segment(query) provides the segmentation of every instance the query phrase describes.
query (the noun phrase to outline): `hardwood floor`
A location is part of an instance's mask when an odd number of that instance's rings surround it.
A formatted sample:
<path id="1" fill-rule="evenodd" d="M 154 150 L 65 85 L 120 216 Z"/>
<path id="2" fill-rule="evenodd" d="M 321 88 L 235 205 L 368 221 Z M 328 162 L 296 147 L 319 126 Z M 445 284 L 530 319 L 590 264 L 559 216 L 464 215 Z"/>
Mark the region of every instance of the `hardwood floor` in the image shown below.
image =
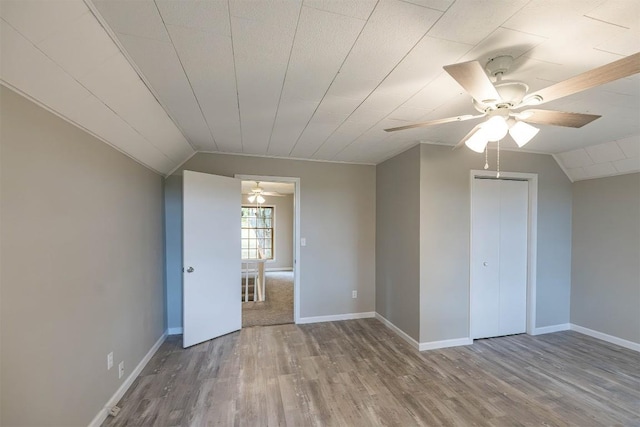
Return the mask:
<path id="1" fill-rule="evenodd" d="M 118 417 L 106 419 L 104 426 L 142 425 L 147 426 L 379 426 L 471 426 L 565 426 L 640 425 L 640 354 L 573 332 L 562 332 L 534 337 L 521 335 L 480 340 L 469 346 L 418 353 L 374 318 L 305 325 L 286 325 L 249 328 L 184 350 L 178 335 L 168 338 L 120 402 L 122 409 Z"/>

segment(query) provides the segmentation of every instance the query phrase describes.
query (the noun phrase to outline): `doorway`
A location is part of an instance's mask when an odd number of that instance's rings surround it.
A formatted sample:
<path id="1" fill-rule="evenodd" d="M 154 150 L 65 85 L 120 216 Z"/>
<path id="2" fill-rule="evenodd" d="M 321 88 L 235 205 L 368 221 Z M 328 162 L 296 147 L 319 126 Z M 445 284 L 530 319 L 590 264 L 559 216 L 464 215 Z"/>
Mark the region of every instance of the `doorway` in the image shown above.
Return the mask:
<path id="1" fill-rule="evenodd" d="M 299 316 L 299 255 L 299 246 L 297 237 L 299 233 L 299 178 L 246 175 L 235 175 L 241 182 L 242 193 L 241 226 L 242 278 L 239 288 L 238 297 L 242 302 L 242 327 L 263 326 L 297 322 Z"/>
<path id="2" fill-rule="evenodd" d="M 470 293 L 469 310 L 469 336 L 474 339 L 528 332 L 533 335 L 535 327 L 535 308 L 537 212 L 537 174 L 501 173 L 501 179 L 495 179 L 495 172 L 485 171 L 471 171 Z"/>

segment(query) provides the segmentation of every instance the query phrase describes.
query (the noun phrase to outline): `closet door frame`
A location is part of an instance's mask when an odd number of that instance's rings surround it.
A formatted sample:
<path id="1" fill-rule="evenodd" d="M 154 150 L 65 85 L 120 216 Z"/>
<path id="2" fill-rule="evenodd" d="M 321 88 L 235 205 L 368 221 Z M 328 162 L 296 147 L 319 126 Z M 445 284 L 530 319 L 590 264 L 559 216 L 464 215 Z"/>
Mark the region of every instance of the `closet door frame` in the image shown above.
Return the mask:
<path id="1" fill-rule="evenodd" d="M 527 237 L 527 289 L 526 293 L 527 297 L 526 305 L 527 309 L 526 318 L 526 334 L 535 335 L 536 323 L 536 279 L 537 257 L 537 211 L 538 175 L 531 173 L 505 172 L 500 171 L 500 178 L 524 180 L 528 181 L 528 214 Z M 473 261 L 473 254 L 471 249 L 473 244 L 472 238 L 473 234 L 472 224 L 474 212 L 473 201 L 473 196 L 475 188 L 476 177 L 496 178 L 496 171 L 474 170 L 470 170 L 470 188 L 469 197 L 470 201 L 469 234 L 469 289 L 468 314 L 469 322 L 468 329 L 470 337 L 472 319 L 471 314 L 471 300 L 473 281 L 471 265 Z"/>

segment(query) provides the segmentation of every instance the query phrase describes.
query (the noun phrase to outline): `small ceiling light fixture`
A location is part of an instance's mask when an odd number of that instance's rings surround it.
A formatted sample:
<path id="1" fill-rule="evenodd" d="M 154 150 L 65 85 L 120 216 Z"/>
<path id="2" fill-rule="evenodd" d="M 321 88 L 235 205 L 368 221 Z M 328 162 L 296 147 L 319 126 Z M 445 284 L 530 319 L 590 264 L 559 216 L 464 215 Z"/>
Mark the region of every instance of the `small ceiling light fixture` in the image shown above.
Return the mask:
<path id="1" fill-rule="evenodd" d="M 253 194 L 248 197 L 248 201 L 251 203 L 252 203 L 257 200 L 258 203 L 264 203 L 265 201 L 265 200 L 261 195 L 257 194 Z"/>
<path id="2" fill-rule="evenodd" d="M 489 119 L 481 125 L 489 141 L 498 141 L 505 137 L 509 129 L 504 117 L 499 115 L 495 115 Z"/>
<path id="3" fill-rule="evenodd" d="M 516 121 L 509 129 L 509 134 L 520 148 L 529 142 L 539 131 L 539 129 L 524 122 L 520 121 Z"/>
<path id="4" fill-rule="evenodd" d="M 465 141 L 465 145 L 472 150 L 479 153 L 484 152 L 489 141 L 498 141 L 505 137 L 509 129 L 506 119 L 501 112 L 497 112 L 485 122 L 477 126 L 475 130 L 469 138 Z"/>
<path id="5" fill-rule="evenodd" d="M 484 152 L 487 145 L 489 141 L 485 130 L 481 126 L 477 126 L 474 133 L 465 141 L 465 145 L 470 149 L 478 153 Z"/>
<path id="6" fill-rule="evenodd" d="M 484 152 L 489 142 L 494 141 L 499 141 L 505 137 L 508 132 L 520 149 L 529 142 L 539 131 L 539 129 L 524 122 L 498 114 L 496 114 L 483 123 L 477 126 L 474 132 L 468 138 L 465 142 L 465 145 L 472 150 L 479 153 Z"/>

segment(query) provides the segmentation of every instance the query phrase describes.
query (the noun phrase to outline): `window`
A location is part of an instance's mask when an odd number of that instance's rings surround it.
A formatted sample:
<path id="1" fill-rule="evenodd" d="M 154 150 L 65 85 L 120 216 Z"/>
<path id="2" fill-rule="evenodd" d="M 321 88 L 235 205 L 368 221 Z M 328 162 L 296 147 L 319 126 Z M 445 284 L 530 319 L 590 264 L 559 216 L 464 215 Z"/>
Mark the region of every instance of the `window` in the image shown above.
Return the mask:
<path id="1" fill-rule="evenodd" d="M 242 206 L 241 231 L 241 241 L 242 259 L 273 259 L 273 253 L 274 219 L 275 207 L 270 207 Z"/>

